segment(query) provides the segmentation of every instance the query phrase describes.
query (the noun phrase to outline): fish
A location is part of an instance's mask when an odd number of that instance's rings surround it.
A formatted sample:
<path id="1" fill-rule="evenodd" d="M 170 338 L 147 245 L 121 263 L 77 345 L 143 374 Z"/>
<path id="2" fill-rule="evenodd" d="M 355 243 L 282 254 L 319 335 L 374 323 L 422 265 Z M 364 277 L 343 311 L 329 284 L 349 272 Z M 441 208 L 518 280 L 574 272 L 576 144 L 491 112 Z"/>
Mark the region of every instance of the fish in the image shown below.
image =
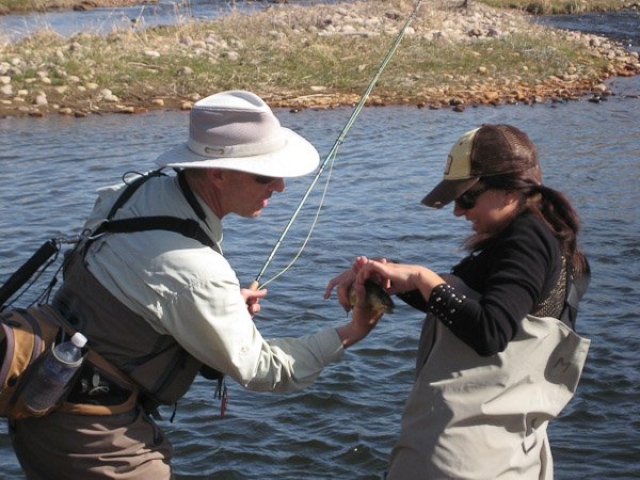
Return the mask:
<path id="1" fill-rule="evenodd" d="M 394 311 L 395 305 L 391 297 L 384 289 L 381 285 L 371 280 L 366 280 L 364 285 L 366 294 L 365 297 L 365 302 L 366 308 L 376 311 L 383 311 L 390 314 Z M 356 300 L 355 285 L 352 285 L 349 291 L 349 300 L 352 307 L 355 306 Z"/>

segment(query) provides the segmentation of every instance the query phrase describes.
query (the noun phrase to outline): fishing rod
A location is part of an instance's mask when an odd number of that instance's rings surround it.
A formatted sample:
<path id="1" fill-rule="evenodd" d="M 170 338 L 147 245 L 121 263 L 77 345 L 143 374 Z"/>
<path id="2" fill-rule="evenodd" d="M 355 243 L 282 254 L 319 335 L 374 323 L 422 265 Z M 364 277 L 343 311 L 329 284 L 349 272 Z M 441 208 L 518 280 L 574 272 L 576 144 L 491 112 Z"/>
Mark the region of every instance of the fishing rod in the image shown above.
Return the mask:
<path id="1" fill-rule="evenodd" d="M 397 49 L 409 26 L 415 17 L 423 0 L 418 0 L 412 12 L 407 19 L 392 45 L 383 59 L 357 105 L 334 143 L 332 148 L 323 161 L 301 200 L 274 246 L 270 254 L 255 279 L 250 285 L 249 288 L 254 290 L 264 286 L 272 281 L 287 270 L 296 260 L 304 248 L 310 236 L 315 224 L 313 224 L 306 239 L 295 257 L 282 271 L 267 282 L 261 285 L 260 280 L 270 264 L 292 225 L 298 215 L 311 192 L 328 164 L 332 163 L 339 148 L 358 115 L 364 106 L 370 94 L 384 69 Z M 322 205 L 321 202 L 316 215 L 316 220 Z"/>

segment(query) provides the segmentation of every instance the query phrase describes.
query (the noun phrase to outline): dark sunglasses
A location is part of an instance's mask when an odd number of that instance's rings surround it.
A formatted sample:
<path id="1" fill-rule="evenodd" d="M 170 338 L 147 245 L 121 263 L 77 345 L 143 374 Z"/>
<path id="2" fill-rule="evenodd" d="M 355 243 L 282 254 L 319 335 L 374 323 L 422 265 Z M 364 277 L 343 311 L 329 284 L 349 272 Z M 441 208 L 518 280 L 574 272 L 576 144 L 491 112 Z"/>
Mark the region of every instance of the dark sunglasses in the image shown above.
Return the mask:
<path id="1" fill-rule="evenodd" d="M 462 194 L 455 199 L 455 203 L 459 208 L 467 210 L 474 208 L 476 204 L 477 198 L 483 193 L 492 188 L 488 186 L 485 186 L 472 191 L 467 191 Z"/>
<path id="2" fill-rule="evenodd" d="M 276 177 L 263 176 L 259 175 L 254 175 L 254 179 L 256 183 L 260 184 L 265 185 L 272 183 L 276 178 Z"/>

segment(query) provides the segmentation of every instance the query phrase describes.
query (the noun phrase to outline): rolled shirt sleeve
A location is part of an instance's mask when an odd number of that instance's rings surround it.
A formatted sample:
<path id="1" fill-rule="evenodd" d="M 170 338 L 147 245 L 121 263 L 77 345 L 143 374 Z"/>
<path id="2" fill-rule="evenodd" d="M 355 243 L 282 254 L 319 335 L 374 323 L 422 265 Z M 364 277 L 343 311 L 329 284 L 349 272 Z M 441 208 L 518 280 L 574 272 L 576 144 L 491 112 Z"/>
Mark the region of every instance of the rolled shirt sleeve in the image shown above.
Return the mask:
<path id="1" fill-rule="evenodd" d="M 193 355 L 204 363 L 225 373 L 247 388 L 259 391 L 286 391 L 302 389 L 314 382 L 326 364 L 338 360 L 344 351 L 335 328 L 326 329 L 313 334 L 297 338 L 264 339 L 256 327 L 247 309 L 236 275 L 223 257 L 218 255 L 212 269 L 216 274 L 201 272 L 201 277 L 193 279 L 180 291 L 161 305 L 160 321 L 170 334 Z"/>

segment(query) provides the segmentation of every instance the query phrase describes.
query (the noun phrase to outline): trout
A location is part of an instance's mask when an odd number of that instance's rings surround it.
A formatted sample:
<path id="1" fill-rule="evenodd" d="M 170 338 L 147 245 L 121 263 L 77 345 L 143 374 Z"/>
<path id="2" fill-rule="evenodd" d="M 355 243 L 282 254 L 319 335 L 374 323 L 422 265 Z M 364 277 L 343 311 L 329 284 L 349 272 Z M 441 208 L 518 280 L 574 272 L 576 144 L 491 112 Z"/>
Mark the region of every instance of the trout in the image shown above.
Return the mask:
<path id="1" fill-rule="evenodd" d="M 381 285 L 371 280 L 365 280 L 365 289 L 366 293 L 365 300 L 366 308 L 376 311 L 385 311 L 385 313 L 393 313 L 395 305 L 391 297 L 384 289 Z M 349 298 L 351 306 L 355 306 L 356 298 L 354 285 L 352 285 L 349 292 Z"/>

